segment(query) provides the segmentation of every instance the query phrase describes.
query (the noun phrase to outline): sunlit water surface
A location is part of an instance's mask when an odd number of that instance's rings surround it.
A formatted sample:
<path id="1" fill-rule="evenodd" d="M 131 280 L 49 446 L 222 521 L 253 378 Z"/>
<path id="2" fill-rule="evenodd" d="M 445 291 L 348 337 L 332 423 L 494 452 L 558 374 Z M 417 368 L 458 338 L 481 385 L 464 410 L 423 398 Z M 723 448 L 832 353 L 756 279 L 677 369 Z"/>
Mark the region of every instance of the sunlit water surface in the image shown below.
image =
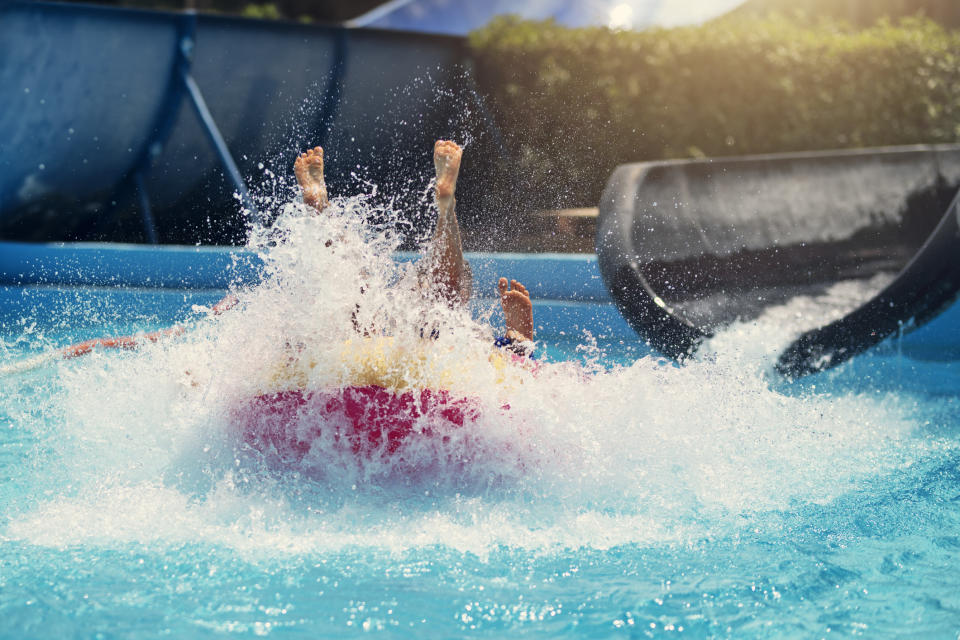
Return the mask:
<path id="1" fill-rule="evenodd" d="M 821 299 L 802 299 L 724 331 L 682 368 L 633 345 L 596 335 L 544 336 L 538 371 L 516 365 L 500 375 L 488 357 L 497 319 L 493 299 L 480 298 L 469 315 L 426 303 L 408 285 L 410 267 L 390 258 L 400 242 L 388 229 L 362 226 L 364 199 L 338 200 L 330 215 L 318 219 L 289 204 L 272 230 L 255 233 L 250 244 L 267 258 L 263 285 L 238 291 L 240 306 L 220 316 L 195 306 L 187 335 L 131 352 L 100 353 L 4 378 L 0 392 L 0 637 L 341 637 L 368 632 L 397 637 L 818 637 L 831 635 L 955 637 L 960 628 L 960 368 L 955 361 L 920 361 L 898 352 L 895 343 L 793 387 L 772 374 L 772 354 L 800 331 L 849 306 L 868 289 L 848 282 Z M 393 343 L 427 351 L 435 370 L 409 382 L 444 379 L 483 408 L 478 422 L 447 437 L 360 459 L 346 451 L 316 447 L 297 468 L 281 468 L 242 442 L 231 422 L 231 409 L 263 388 L 292 346 L 313 363 L 307 384 L 319 388 L 349 377 L 342 345 L 357 338 L 356 326 L 391 333 Z M 3 363 L 90 335 L 156 328 L 170 317 L 111 325 L 92 307 L 75 323 L 25 322 L 2 335 Z M 421 340 L 422 327 L 437 328 L 437 340 Z"/>

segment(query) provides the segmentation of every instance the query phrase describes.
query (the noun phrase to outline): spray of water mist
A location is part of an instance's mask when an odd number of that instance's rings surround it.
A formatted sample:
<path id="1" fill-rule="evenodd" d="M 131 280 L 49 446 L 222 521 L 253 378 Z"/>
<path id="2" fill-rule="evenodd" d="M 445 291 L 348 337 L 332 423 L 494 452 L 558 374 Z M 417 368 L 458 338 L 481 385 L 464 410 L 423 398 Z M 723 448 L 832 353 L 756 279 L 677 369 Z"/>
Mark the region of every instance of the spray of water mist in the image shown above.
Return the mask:
<path id="1" fill-rule="evenodd" d="M 326 552 L 360 545 L 398 550 L 439 544 L 481 555 L 503 545 L 542 551 L 558 548 L 670 543 L 726 533 L 798 504 L 826 503 L 868 479 L 900 469 L 925 454 L 906 409 L 890 397 L 789 395 L 770 386 L 768 355 L 755 353 L 757 341 L 776 342 L 792 314 L 816 312 L 806 300 L 720 334 L 702 356 L 682 368 L 650 357 L 625 366 L 591 366 L 573 362 L 543 362 L 535 369 L 491 358 L 490 304 L 473 315 L 424 298 L 412 283 L 411 265 L 393 259 L 403 239 L 396 231 L 398 212 L 358 196 L 335 199 L 322 216 L 314 215 L 299 203 L 282 204 L 272 225 L 252 230 L 249 243 L 265 259 L 262 283 L 235 291 L 240 303 L 220 316 L 198 307 L 188 333 L 130 353 L 101 353 L 63 364 L 43 378 L 16 381 L 22 388 L 43 384 L 29 412 L 20 407 L 15 419 L 36 438 L 30 496 L 15 508 L 3 534 L 41 544 L 175 544 L 199 540 L 262 552 Z M 349 384 L 358 371 L 348 352 L 364 336 L 389 336 L 390 374 L 403 387 L 439 386 L 477 407 L 475 420 L 463 428 L 431 425 L 439 437 L 412 439 L 393 452 L 384 447 L 362 456 L 322 435 L 297 465 L 285 465 L 246 444 L 236 428 L 236 409 L 276 382 L 278 368 L 296 358 L 298 384 L 312 390 Z M 425 341 L 424 328 L 438 337 Z"/>

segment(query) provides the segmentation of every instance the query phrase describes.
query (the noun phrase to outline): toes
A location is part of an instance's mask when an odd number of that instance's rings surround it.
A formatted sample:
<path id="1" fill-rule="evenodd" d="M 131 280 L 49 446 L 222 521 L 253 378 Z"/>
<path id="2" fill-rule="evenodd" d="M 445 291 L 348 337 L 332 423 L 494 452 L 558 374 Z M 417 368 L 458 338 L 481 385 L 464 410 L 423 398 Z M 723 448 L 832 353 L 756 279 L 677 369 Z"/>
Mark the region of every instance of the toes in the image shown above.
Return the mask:
<path id="1" fill-rule="evenodd" d="M 323 160 L 323 151 L 321 147 L 318 146 L 311 149 L 308 149 L 298 155 L 297 161 L 311 162 L 315 160 Z"/>
<path id="2" fill-rule="evenodd" d="M 515 300 L 522 303 L 530 304 L 530 300 L 529 296 L 517 290 L 506 292 L 505 297 L 510 300 Z"/>
<path id="3" fill-rule="evenodd" d="M 521 283 L 515 280 L 508 280 L 504 277 L 501 277 L 498 282 L 498 289 L 502 297 L 508 293 L 516 293 L 521 297 L 529 299 L 530 295 L 526 287 Z"/>
<path id="4" fill-rule="evenodd" d="M 434 149 L 436 155 L 446 156 L 451 157 L 456 155 L 461 149 L 455 142 L 446 140 L 437 140 Z"/>

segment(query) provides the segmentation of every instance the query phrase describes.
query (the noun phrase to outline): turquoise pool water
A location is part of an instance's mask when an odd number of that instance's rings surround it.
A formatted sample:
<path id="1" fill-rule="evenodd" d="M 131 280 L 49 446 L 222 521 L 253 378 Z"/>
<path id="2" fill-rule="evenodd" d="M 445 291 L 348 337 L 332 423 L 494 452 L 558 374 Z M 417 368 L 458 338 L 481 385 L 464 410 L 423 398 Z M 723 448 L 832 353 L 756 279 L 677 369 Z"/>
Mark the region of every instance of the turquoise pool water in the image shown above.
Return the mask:
<path id="1" fill-rule="evenodd" d="M 215 319 L 204 311 L 222 292 L 9 287 L 0 293 L 20 310 L 3 321 L 0 362 L 7 363 L 80 338 L 151 329 L 184 319 L 192 329 L 182 337 L 134 352 L 102 353 L 4 377 L 0 396 L 0 635 L 4 637 L 412 637 L 627 637 L 756 638 L 852 636 L 956 638 L 960 628 L 960 374 L 955 341 L 937 342 L 960 327 L 956 309 L 940 319 L 925 337 L 896 340 L 831 372 L 789 386 L 771 374 L 775 348 L 818 313 L 831 314 L 836 300 L 803 300 L 723 332 L 682 368 L 656 358 L 622 333 L 582 326 L 583 311 L 567 326 L 546 323 L 552 302 L 540 304 L 542 370 L 509 389 L 511 411 L 482 420 L 472 445 L 450 444 L 459 463 L 402 481 L 390 475 L 390 461 L 358 462 L 314 452 L 333 472 L 317 476 L 300 469 L 273 469 L 233 436 L 222 408 L 266 368 L 278 335 L 339 341 L 349 334 L 349 310 L 361 301 L 382 322 L 405 317 L 409 299 L 358 297 L 354 277 L 397 279 L 377 238 L 351 245 L 350 260 L 277 251 L 261 286 L 242 289 L 242 308 Z M 444 323 L 481 401 L 499 402 L 503 387 L 485 383 L 482 327 L 497 322 L 493 299 L 479 300 L 469 333 Z M 598 319 L 608 317 L 605 303 L 591 303 Z M 307 225 L 301 235 L 324 233 Z"/>

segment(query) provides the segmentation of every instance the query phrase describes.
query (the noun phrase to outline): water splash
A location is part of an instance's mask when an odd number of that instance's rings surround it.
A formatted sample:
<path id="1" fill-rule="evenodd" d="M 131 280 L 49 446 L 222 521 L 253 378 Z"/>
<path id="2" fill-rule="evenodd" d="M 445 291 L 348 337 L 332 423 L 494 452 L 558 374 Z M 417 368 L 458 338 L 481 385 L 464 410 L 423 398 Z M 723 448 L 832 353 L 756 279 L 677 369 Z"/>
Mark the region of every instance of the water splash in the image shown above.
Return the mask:
<path id="1" fill-rule="evenodd" d="M 823 301 L 802 300 L 720 334 L 700 358 L 681 368 L 649 356 L 625 365 L 542 362 L 537 369 L 491 360 L 492 328 L 462 312 L 422 298 L 413 285 L 413 268 L 392 258 L 403 239 L 396 232 L 395 213 L 362 197 L 336 199 L 324 216 L 313 215 L 299 203 L 284 204 L 271 227 L 254 229 L 249 245 L 264 256 L 263 284 L 236 292 L 240 304 L 218 317 L 199 307 L 190 332 L 132 353 L 103 353 L 63 364 L 44 379 L 19 379 L 20 391 L 39 385 L 29 409 L 9 396 L 3 403 L 12 425 L 33 437 L 32 472 L 9 517 L 4 536 L 46 545 L 210 542 L 244 551 L 296 553 L 333 551 L 359 546 L 396 550 L 439 545 L 483 555 L 503 545 L 533 550 L 685 542 L 763 524 L 765 514 L 802 505 L 824 504 L 876 478 L 912 465 L 933 447 L 914 437 L 910 404 L 892 396 L 787 394 L 770 384 L 768 350 L 758 347 L 804 328 L 790 317 L 822 312 Z M 315 389 L 349 383 L 359 370 L 348 346 L 360 340 L 358 332 L 389 334 L 395 376 L 409 386 L 440 385 L 478 405 L 479 417 L 473 425 L 358 458 L 348 447 L 314 446 L 296 468 L 280 468 L 244 442 L 235 425 L 236 407 L 274 385 L 293 353 L 298 363 L 296 382 Z M 422 340 L 424 326 L 437 331 L 436 340 Z M 409 366 L 411 353 L 430 367 Z M 586 360 L 604 347 L 586 345 Z M 480 318 L 490 317 L 491 307 L 481 304 Z"/>

